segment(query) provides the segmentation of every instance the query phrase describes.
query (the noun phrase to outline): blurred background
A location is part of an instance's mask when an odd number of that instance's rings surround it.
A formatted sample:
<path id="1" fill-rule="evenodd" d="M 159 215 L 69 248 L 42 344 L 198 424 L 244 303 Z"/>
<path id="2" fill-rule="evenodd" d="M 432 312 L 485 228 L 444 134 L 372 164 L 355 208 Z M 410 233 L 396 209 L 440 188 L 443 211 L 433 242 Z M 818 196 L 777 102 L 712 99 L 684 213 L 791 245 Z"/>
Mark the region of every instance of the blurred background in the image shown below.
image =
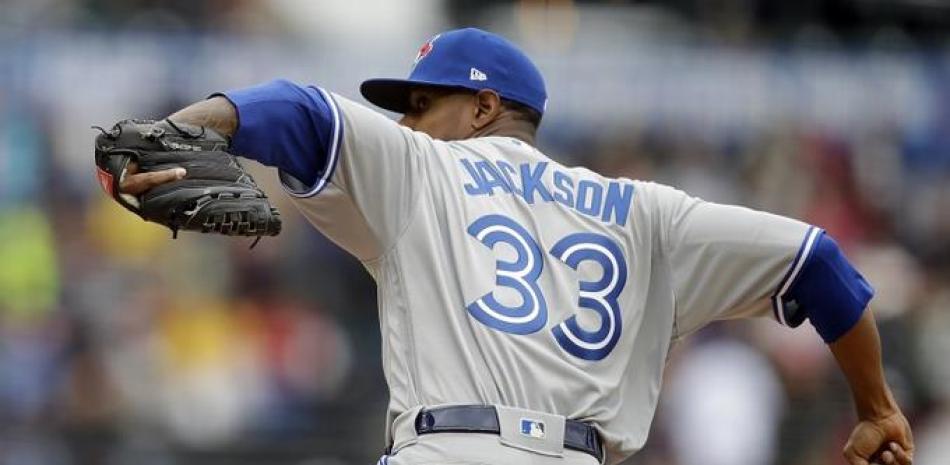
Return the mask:
<path id="1" fill-rule="evenodd" d="M 169 464 L 372 464 L 382 451 L 386 387 L 382 377 L 374 286 L 361 267 L 301 220 L 293 207 L 277 195 L 287 222 L 284 234 L 248 251 L 249 242 L 185 234 L 175 242 L 162 228 L 142 223 L 102 195 L 93 175 L 91 124 L 106 125 L 125 117 L 159 117 L 213 92 L 279 77 L 320 84 L 355 99 L 364 78 L 406 75 L 419 45 L 441 29 L 475 25 L 507 35 L 533 55 L 547 77 L 551 98 L 539 143 L 556 160 L 613 175 L 670 183 L 712 201 L 736 203 L 800 218 L 829 230 L 878 290 L 873 304 L 882 332 L 888 376 L 916 429 L 918 465 L 950 464 L 950 34 L 950 2 L 943 0 L 672 0 L 666 1 L 318 0 L 0 0 L 0 465 Z M 823 344 L 808 324 L 793 332 L 768 321 L 716 324 L 682 343 L 671 356 L 667 382 L 649 443 L 628 465 L 841 465 L 840 450 L 854 421 L 848 390 Z M 274 173 L 260 169 L 256 177 L 277 193 Z"/>

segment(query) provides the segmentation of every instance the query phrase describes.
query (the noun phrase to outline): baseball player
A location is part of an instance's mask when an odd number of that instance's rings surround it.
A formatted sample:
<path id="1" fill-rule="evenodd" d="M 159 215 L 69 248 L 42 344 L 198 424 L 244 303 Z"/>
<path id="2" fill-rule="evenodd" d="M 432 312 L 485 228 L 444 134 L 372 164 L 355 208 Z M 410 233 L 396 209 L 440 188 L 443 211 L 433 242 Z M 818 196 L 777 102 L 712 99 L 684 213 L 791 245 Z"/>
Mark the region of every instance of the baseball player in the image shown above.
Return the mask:
<path id="1" fill-rule="evenodd" d="M 231 137 L 231 152 L 277 168 L 286 191 L 313 226 L 361 261 L 377 282 L 383 365 L 390 392 L 384 464 L 616 464 L 643 447 L 654 414 L 668 350 L 674 342 L 716 320 L 768 316 L 792 328 L 808 319 L 829 345 L 852 389 L 859 420 L 843 451 L 849 464 L 911 464 L 914 447 L 910 428 L 883 378 L 878 333 L 867 305 L 874 292 L 823 230 L 796 220 L 739 207 L 705 202 L 668 186 L 642 181 L 606 178 L 583 168 L 562 166 L 535 149 L 535 133 L 548 101 L 542 76 L 527 56 L 506 39 L 475 28 L 437 34 L 418 51 L 409 79 L 372 79 L 361 84 L 362 96 L 378 106 L 404 115 L 398 122 L 322 88 L 279 80 L 213 95 L 168 117 L 174 122 L 208 127 Z M 179 169 L 132 174 L 121 180 L 121 192 L 134 196 L 184 175 Z"/>

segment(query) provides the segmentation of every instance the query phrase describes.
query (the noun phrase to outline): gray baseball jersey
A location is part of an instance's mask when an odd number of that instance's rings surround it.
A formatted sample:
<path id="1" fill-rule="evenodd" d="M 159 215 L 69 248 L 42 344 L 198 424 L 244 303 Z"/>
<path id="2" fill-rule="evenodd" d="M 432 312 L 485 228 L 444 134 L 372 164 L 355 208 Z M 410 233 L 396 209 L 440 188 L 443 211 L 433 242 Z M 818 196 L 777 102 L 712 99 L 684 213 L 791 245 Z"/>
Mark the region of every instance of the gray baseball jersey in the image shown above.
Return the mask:
<path id="1" fill-rule="evenodd" d="M 716 320 L 774 314 L 783 321 L 782 296 L 819 231 L 802 222 L 745 208 L 708 203 L 657 183 L 603 177 L 586 169 L 564 167 L 529 145 L 509 137 L 488 137 L 452 142 L 440 141 L 399 126 L 388 118 L 339 96 L 333 96 L 339 147 L 331 147 L 331 165 L 314 190 L 298 195 L 296 203 L 309 221 L 333 241 L 360 259 L 377 282 L 383 365 L 390 390 L 389 419 L 416 406 L 455 403 L 496 404 L 547 412 L 596 424 L 605 442 L 608 463 L 617 463 L 643 446 L 653 417 L 667 353 L 673 341 Z"/>

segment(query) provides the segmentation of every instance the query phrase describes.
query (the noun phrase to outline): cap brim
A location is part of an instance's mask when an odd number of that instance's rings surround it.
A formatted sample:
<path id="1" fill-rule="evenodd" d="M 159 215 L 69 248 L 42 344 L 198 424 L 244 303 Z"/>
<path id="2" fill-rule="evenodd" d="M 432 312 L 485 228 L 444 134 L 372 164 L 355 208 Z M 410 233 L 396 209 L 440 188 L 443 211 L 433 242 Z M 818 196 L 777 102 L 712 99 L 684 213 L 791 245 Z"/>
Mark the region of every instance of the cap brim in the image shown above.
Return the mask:
<path id="1" fill-rule="evenodd" d="M 361 94 L 369 102 L 384 109 L 398 113 L 406 113 L 409 103 L 410 94 L 412 90 L 421 87 L 462 88 L 462 87 L 418 80 L 396 79 L 370 79 L 363 82 L 360 87 Z"/>

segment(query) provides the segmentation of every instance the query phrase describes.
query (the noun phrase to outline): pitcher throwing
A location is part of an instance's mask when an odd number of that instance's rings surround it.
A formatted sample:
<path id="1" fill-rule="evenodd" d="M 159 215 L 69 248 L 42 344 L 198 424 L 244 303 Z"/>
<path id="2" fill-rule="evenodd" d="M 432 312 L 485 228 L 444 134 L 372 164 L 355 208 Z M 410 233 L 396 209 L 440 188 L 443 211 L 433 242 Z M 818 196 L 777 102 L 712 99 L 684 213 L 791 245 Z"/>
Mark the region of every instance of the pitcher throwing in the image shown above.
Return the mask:
<path id="1" fill-rule="evenodd" d="M 808 319 L 833 352 L 852 389 L 859 420 L 843 451 L 850 465 L 876 463 L 910 465 L 914 448 L 910 428 L 883 378 L 877 329 L 867 305 L 874 290 L 848 262 L 830 235 L 801 221 L 739 207 L 704 202 L 673 188 L 649 182 L 607 178 L 585 169 L 562 166 L 535 149 L 535 133 L 548 103 L 544 82 L 536 66 L 514 45 L 501 37 L 474 28 L 437 34 L 418 51 L 409 79 L 376 79 L 363 82 L 360 92 L 373 104 L 404 115 L 398 122 L 326 90 L 280 80 L 218 94 L 169 116 L 171 122 L 206 127 L 231 138 L 228 151 L 277 168 L 285 189 L 315 228 L 360 260 L 376 280 L 385 372 L 390 394 L 384 464 L 616 464 L 642 448 L 657 404 L 664 366 L 671 343 L 716 320 L 766 316 L 793 328 Z M 159 170 L 123 173 L 117 192 L 134 197 L 184 174 L 165 165 Z M 313 263 L 313 279 L 320 279 L 322 264 Z"/>

